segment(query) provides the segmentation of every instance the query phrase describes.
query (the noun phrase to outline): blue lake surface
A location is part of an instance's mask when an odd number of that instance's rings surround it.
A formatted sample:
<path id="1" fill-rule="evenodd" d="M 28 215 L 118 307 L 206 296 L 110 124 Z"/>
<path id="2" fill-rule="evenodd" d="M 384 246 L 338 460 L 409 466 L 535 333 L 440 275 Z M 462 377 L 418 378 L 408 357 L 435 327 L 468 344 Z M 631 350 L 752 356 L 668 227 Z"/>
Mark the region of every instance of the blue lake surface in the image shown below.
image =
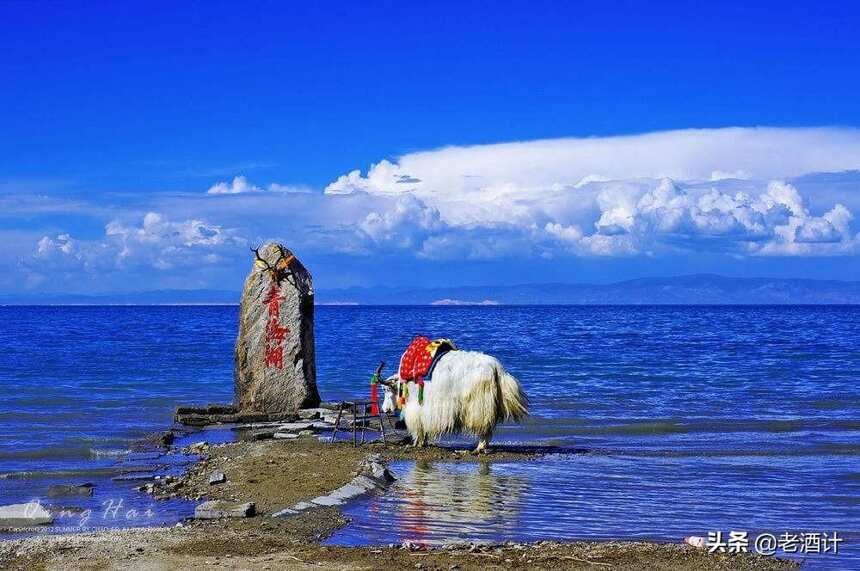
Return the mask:
<path id="1" fill-rule="evenodd" d="M 354 522 L 330 538 L 335 543 L 433 542 L 459 538 L 538 539 L 630 538 L 677 542 L 687 535 L 706 535 L 710 530 L 761 532 L 838 532 L 844 539 L 838 556 L 811 557 L 813 567 L 860 568 L 860 307 L 326 307 L 316 308 L 318 384 L 326 401 L 368 394 L 368 379 L 379 360 L 387 361 L 389 373 L 414 333 L 454 338 L 461 347 L 492 353 L 522 382 L 531 400 L 532 417 L 525 424 L 499 428 L 495 442 L 530 442 L 576 446 L 582 453 L 551 456 L 529 463 L 396 464 L 401 480 L 390 493 L 369 497 L 346 508 Z M 163 307 L 0 307 L 0 504 L 44 498 L 50 483 L 95 482 L 94 498 L 65 501 L 94 511 L 89 525 L 121 525 L 104 516 L 105 502 L 121 499 L 140 515 L 151 509 L 155 516 L 136 518 L 134 525 L 154 524 L 187 516 L 194 507 L 186 502 L 154 502 L 130 491 L 134 483 L 112 481 L 118 461 L 133 462 L 125 453 L 136 438 L 169 427 L 175 405 L 232 400 L 232 354 L 239 308 L 228 306 Z"/>

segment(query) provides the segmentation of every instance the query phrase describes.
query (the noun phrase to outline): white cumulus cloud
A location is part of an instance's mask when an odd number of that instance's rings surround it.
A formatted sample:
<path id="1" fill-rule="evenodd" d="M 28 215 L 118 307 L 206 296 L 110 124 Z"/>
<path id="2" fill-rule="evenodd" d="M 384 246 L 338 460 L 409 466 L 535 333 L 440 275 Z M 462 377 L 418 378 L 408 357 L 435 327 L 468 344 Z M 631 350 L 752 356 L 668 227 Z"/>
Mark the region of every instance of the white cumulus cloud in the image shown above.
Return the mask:
<path id="1" fill-rule="evenodd" d="M 139 268 L 151 268 L 159 270 L 199 267 L 219 262 L 245 242 L 231 230 L 199 220 L 171 221 L 160 213 L 148 212 L 140 224 L 112 221 L 106 225 L 104 238 L 100 240 L 78 240 L 67 234 L 43 237 L 38 241 L 35 253 L 24 264 L 31 272 L 42 273 L 57 270 L 77 270 L 93 272 L 106 272 Z"/>
<path id="2" fill-rule="evenodd" d="M 725 128 L 668 131 L 628 136 L 556 139 L 448 148 L 405 154 L 395 163 L 384 160 L 372 166 L 365 177 L 357 169 L 336 179 L 325 191 L 332 193 L 363 191 L 381 193 L 400 193 L 410 191 L 453 194 L 473 188 L 512 184 L 521 189 L 533 187 L 548 188 L 555 184 L 576 185 L 584 182 L 644 178 L 672 178 L 678 180 L 716 180 L 728 178 L 770 179 L 795 177 L 812 172 L 840 171 L 860 168 L 860 130 L 843 128 Z"/>
<path id="3" fill-rule="evenodd" d="M 857 240 L 851 229 L 852 213 L 845 204 L 831 204 L 823 214 L 813 214 L 798 189 L 784 181 L 810 173 L 860 169 L 860 130 L 837 128 L 729 128 L 684 130 L 615 137 L 546 140 L 450 148 L 406 154 L 394 162 L 384 160 L 372 166 L 365 176 L 357 169 L 335 179 L 324 191 L 329 196 L 365 194 L 382 198 L 411 197 L 424 206 L 411 211 L 439 213 L 435 226 L 416 217 L 411 227 L 403 210 L 375 214 L 369 223 L 384 226 L 380 221 L 395 217 L 400 222 L 385 235 L 393 242 L 394 234 L 411 229 L 406 241 L 415 242 L 417 232 L 425 232 L 429 240 L 450 246 L 454 238 L 475 242 L 464 250 L 491 255 L 494 248 L 526 239 L 528 251 L 546 258 L 554 244 L 575 255 L 629 255 L 683 249 L 709 249 L 755 255 L 830 255 L 856 252 Z"/>
<path id="4" fill-rule="evenodd" d="M 225 195 L 247 193 L 261 193 L 267 190 L 271 192 L 300 193 L 306 193 L 311 192 L 309 188 L 303 186 L 287 185 L 276 183 L 272 183 L 267 188 L 260 187 L 249 182 L 246 177 L 240 175 L 235 177 L 230 181 L 219 182 L 215 184 L 208 189 L 207 194 L 214 195 Z"/>

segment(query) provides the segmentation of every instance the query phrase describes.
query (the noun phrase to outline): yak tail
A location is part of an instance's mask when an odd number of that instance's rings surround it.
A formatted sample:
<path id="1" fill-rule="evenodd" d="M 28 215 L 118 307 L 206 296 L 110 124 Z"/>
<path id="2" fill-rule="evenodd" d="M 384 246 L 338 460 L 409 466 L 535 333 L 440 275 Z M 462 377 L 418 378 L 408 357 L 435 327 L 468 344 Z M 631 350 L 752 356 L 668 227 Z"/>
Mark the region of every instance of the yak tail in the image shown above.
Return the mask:
<path id="1" fill-rule="evenodd" d="M 503 421 L 519 421 L 528 415 L 528 399 L 523 391 L 519 381 L 504 369 L 500 365 L 497 369 L 497 375 L 500 394 L 502 417 Z"/>

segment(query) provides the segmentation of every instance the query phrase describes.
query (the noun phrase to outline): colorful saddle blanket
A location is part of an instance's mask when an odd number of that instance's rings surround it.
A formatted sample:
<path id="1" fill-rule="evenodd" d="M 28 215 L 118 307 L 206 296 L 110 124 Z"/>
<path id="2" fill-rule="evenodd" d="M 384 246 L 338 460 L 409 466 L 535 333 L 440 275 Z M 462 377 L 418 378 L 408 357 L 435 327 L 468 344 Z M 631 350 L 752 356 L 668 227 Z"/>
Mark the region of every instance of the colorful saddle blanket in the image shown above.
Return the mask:
<path id="1" fill-rule="evenodd" d="M 403 381 L 417 381 L 429 376 L 439 357 L 451 350 L 457 350 L 455 344 L 450 339 L 437 339 L 432 341 L 428 338 L 423 336 L 416 336 L 403 354 L 400 361 L 399 376 Z"/>

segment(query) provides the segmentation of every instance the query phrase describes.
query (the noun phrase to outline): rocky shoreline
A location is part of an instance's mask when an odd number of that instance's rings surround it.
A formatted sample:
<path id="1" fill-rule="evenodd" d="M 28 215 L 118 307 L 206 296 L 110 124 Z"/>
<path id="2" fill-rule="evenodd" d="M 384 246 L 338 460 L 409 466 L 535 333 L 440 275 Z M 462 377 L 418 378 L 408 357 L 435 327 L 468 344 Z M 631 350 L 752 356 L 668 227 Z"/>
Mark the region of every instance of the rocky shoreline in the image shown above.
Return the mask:
<path id="1" fill-rule="evenodd" d="M 478 459 L 467 451 L 436 447 L 417 449 L 401 444 L 374 442 L 355 447 L 349 442 L 329 442 L 320 436 L 325 413 L 318 410 L 303 415 L 317 418 L 292 419 L 294 432 L 283 429 L 284 421 L 261 420 L 270 426 L 245 425 L 243 440 L 224 444 L 205 444 L 206 430 L 195 433 L 202 440 L 180 451 L 200 457 L 182 476 L 157 479 L 140 487 L 157 498 L 180 497 L 198 501 L 197 517 L 168 528 L 142 528 L 63 535 L 45 535 L 0 542 L 0 567 L 8 569 L 120 569 L 130 567 L 152 569 L 195 568 L 243 569 L 377 569 L 385 567 L 428 569 L 608 568 L 617 569 L 796 569 L 794 562 L 748 554 L 713 554 L 687 546 L 634 542 L 461 543 L 435 547 L 411 544 L 380 547 L 337 547 L 320 544 L 331 532 L 348 523 L 337 508 L 351 498 L 382 489 L 397 475 L 389 473 L 385 463 L 395 460 L 413 460 L 466 462 L 527 461 L 537 456 L 541 449 L 499 449 Z M 308 421 L 321 423 L 317 429 L 297 425 Z M 278 433 L 296 434 L 295 438 L 275 438 Z"/>

